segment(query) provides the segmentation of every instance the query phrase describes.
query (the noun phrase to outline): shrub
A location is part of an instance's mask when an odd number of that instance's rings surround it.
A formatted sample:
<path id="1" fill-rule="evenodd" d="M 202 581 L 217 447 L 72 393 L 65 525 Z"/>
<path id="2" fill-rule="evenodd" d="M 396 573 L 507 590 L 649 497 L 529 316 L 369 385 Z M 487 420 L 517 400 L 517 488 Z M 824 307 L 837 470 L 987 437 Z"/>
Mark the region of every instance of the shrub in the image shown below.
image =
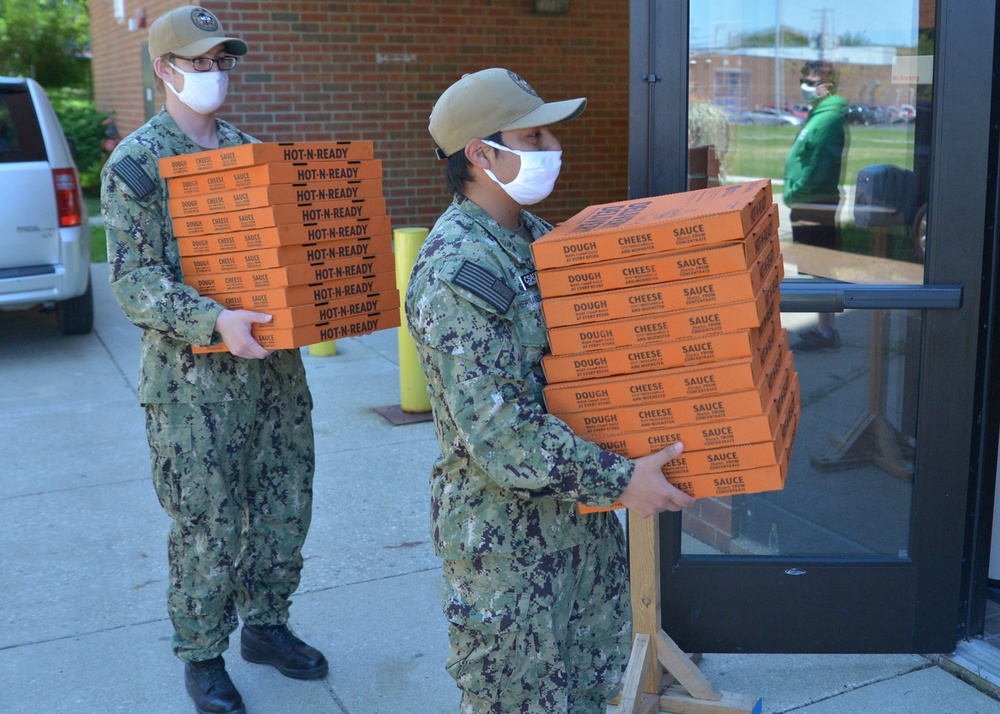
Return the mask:
<path id="1" fill-rule="evenodd" d="M 86 191 L 99 191 L 99 175 L 107 154 L 102 148 L 101 142 L 105 137 L 107 114 L 99 111 L 93 101 L 85 91 L 69 88 L 46 90 L 66 137 L 74 143 L 76 149 L 75 160 L 80 173 L 82 188 Z"/>

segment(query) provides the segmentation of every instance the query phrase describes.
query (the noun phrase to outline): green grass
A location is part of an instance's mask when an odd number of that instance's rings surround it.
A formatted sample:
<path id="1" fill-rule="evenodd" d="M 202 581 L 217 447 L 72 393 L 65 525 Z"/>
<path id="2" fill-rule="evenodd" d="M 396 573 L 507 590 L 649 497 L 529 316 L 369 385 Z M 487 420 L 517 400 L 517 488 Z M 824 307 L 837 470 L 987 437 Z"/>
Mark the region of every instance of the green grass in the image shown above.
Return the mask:
<path id="1" fill-rule="evenodd" d="M 99 225 L 90 225 L 90 261 L 93 263 L 100 263 L 107 262 L 106 237 L 106 233 L 104 227 Z"/>
<path id="2" fill-rule="evenodd" d="M 789 150 L 800 127 L 734 125 L 730 127 L 729 150 L 725 159 L 725 171 L 728 176 L 750 176 L 783 180 L 785 161 Z M 891 164 L 909 169 L 913 169 L 913 124 L 888 127 L 851 126 L 849 131 L 844 178 L 845 185 L 854 185 L 859 169 L 876 164 Z M 780 193 L 780 186 L 775 186 L 775 191 Z"/>
<path id="3" fill-rule="evenodd" d="M 784 178 L 785 159 L 800 127 L 731 125 L 729 149 L 724 162 L 725 173 L 729 177 L 769 178 L 780 181 Z M 858 170 L 876 164 L 890 164 L 913 170 L 914 131 L 912 125 L 898 125 L 890 127 L 850 126 L 842 185 L 855 186 Z M 865 255 L 874 255 L 874 235 L 872 231 L 858 228 L 850 221 L 839 226 L 840 250 Z M 911 261 L 911 247 L 908 226 L 889 229 L 887 236 L 888 257 L 900 261 Z M 772 190 L 776 196 L 782 194 L 783 184 L 775 183 Z"/>
<path id="4" fill-rule="evenodd" d="M 101 225 L 90 225 L 90 258 L 91 262 L 107 262 L 106 235 L 105 228 Z M 99 196 L 95 196 L 84 194 L 84 202 L 87 206 L 89 214 L 91 218 L 96 217 L 101 215 Z"/>
<path id="5" fill-rule="evenodd" d="M 859 228 L 852 222 L 839 224 L 840 251 L 870 256 L 878 254 L 875 247 L 875 235 L 872 230 Z M 912 247 L 908 228 L 899 226 L 887 230 L 886 236 L 885 257 L 902 262 L 909 262 L 913 260 Z"/>

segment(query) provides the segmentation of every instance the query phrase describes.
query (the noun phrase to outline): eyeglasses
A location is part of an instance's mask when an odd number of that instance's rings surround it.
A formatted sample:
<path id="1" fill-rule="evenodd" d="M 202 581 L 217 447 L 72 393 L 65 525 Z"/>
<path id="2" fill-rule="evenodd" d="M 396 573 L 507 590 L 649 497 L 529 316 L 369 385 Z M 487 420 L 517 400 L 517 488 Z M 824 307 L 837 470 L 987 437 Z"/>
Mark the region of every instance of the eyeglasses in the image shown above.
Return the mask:
<path id="1" fill-rule="evenodd" d="M 239 57 L 227 55 L 218 58 L 202 57 L 190 58 L 171 55 L 175 59 L 181 59 L 191 63 L 195 71 L 200 72 L 207 72 L 212 70 L 213 65 L 217 65 L 219 70 L 225 72 L 232 70 L 236 65 Z"/>

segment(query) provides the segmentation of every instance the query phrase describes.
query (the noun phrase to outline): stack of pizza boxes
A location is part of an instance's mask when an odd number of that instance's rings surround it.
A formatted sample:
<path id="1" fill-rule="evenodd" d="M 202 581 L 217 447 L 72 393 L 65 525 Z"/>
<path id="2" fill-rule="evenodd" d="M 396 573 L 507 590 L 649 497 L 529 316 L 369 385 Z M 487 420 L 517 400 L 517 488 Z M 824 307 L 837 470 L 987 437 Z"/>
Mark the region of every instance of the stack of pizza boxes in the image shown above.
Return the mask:
<path id="1" fill-rule="evenodd" d="M 252 333 L 266 349 L 289 349 L 344 337 L 357 336 L 400 325 L 400 301 L 396 284 L 390 223 L 383 194 L 381 162 L 374 159 L 371 141 L 250 144 L 160 159 L 160 173 L 167 181 L 169 211 L 180 254 L 184 283 L 228 308 L 261 311 L 273 316 L 272 322 L 253 325 Z M 224 344 L 192 348 L 199 353 L 228 350 Z"/>
<path id="2" fill-rule="evenodd" d="M 679 441 L 684 444 L 684 454 L 664 467 L 666 479 L 697 499 L 782 489 L 800 411 L 799 387 L 787 336 L 780 323 L 779 288 L 784 271 L 778 240 L 778 215 L 768 180 L 595 206 L 584 210 L 532 244 L 551 352 L 542 362 L 548 384 L 544 393 L 548 411 L 565 421 L 575 433 L 607 450 L 637 459 Z"/>

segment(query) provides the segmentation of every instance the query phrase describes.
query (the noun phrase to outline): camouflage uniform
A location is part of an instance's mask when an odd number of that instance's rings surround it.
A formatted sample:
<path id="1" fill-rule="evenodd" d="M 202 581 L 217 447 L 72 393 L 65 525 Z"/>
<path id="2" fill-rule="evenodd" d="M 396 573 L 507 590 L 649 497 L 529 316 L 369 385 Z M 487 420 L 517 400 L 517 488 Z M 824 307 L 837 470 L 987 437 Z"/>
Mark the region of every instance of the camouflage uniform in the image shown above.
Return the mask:
<path id="1" fill-rule="evenodd" d="M 447 667 L 463 692 L 462 712 L 604 712 L 603 702 L 617 691 L 627 659 L 632 626 L 622 527 L 613 513 L 580 515 L 576 504 L 611 505 L 630 481 L 634 463 L 577 438 L 562 421 L 545 413 L 542 397 L 544 382 L 540 361 L 547 344 L 529 241 L 503 228 L 475 203 L 459 196 L 439 220 L 420 250 L 408 285 L 406 318 L 427 378 L 441 454 L 431 472 L 432 533 L 435 552 L 445 559 L 443 607 L 450 626 L 451 654 Z M 534 237 L 545 234 L 552 226 L 523 210 L 520 216 Z"/>
<path id="2" fill-rule="evenodd" d="M 157 158 L 203 150 L 181 131 L 164 110 L 119 144 L 102 171 L 102 211 L 107 230 L 110 280 L 114 294 L 128 318 L 142 329 L 139 398 L 145 408 L 153 479 L 159 501 L 173 521 L 168 538 L 170 580 L 167 593 L 168 610 L 175 629 L 174 652 L 185 661 L 209 660 L 228 648 L 228 635 L 237 627 L 237 614 L 255 626 L 286 623 L 290 597 L 298 585 L 302 564 L 301 550 L 310 522 L 315 457 L 311 416 L 312 403 L 299 350 L 276 351 L 264 360 L 246 360 L 227 353 L 192 355 L 190 344 L 208 345 L 219 339 L 212 329 L 222 306 L 183 284 L 177 247 L 167 210 L 165 182 L 160 179 Z M 221 147 L 250 143 L 255 140 L 223 121 L 216 122 Z"/>

